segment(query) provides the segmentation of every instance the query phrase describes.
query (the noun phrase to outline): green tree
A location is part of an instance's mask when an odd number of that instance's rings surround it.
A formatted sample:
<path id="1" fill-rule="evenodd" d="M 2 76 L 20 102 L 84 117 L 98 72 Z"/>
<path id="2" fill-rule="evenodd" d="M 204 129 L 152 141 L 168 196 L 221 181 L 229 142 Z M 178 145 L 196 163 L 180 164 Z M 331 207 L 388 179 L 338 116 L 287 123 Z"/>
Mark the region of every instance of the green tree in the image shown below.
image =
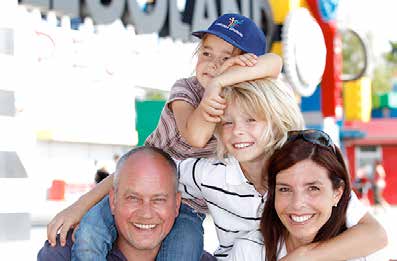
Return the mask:
<path id="1" fill-rule="evenodd" d="M 390 41 L 391 50 L 383 55 L 383 62 L 375 67 L 373 79 L 372 84 L 374 93 L 379 93 L 390 92 L 392 87 L 392 79 L 393 75 L 396 75 L 397 71 L 397 42 Z"/>
<path id="2" fill-rule="evenodd" d="M 342 48 L 343 65 L 342 70 L 342 79 L 348 79 L 363 74 L 366 69 L 367 63 L 367 58 L 368 56 L 366 52 L 367 51 L 365 47 L 363 38 L 358 34 L 354 31 L 348 29 L 348 30 L 341 30 Z"/>

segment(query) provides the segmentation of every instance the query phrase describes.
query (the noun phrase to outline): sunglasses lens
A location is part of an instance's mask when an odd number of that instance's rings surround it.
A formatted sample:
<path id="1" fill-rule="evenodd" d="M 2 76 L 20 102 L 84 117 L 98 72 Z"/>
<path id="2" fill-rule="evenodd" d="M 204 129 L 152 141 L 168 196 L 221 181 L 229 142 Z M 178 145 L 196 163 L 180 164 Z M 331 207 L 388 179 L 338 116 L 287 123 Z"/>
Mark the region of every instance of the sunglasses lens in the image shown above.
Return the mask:
<path id="1" fill-rule="evenodd" d="M 316 143 L 317 144 L 325 146 L 330 146 L 330 139 L 328 135 L 322 132 L 318 131 L 309 131 L 311 132 L 304 133 L 302 134 L 307 141 Z"/>
<path id="2" fill-rule="evenodd" d="M 301 138 L 307 141 L 318 145 L 327 147 L 331 147 L 334 152 L 334 150 L 333 143 L 330 137 L 324 132 L 319 130 L 309 129 L 310 130 L 294 131 L 289 131 L 288 133 L 288 137 L 287 141 L 293 141 L 297 139 Z"/>

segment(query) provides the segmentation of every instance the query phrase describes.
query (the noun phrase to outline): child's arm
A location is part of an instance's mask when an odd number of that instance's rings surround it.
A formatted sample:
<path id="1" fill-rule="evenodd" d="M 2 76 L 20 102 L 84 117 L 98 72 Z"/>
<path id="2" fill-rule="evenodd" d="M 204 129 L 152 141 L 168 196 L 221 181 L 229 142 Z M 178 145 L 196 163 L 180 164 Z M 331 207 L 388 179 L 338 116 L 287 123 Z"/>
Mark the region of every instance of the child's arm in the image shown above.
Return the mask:
<path id="1" fill-rule="evenodd" d="M 359 222 L 356 226 L 351 227 L 339 235 L 331 239 L 324 242 L 311 244 L 301 247 L 290 253 L 281 260 L 286 261 L 292 260 L 296 261 L 303 260 L 346 260 L 366 256 L 374 252 L 383 248 L 387 245 L 387 236 L 385 231 L 381 225 L 377 221 L 374 217 L 373 218 L 368 212 Z"/>
<path id="2" fill-rule="evenodd" d="M 216 83 L 219 87 L 223 87 L 232 85 L 237 83 L 266 77 L 277 78 L 281 72 L 282 66 L 282 58 L 276 54 L 270 53 L 266 54 L 258 57 L 256 63 L 252 66 L 241 66 L 233 64 L 233 66 L 230 66 L 227 60 L 219 70 L 219 74 L 216 78 Z"/>
<path id="3" fill-rule="evenodd" d="M 214 77 L 205 89 L 204 96 L 199 106 L 195 108 L 189 104 L 183 101 L 175 101 L 171 104 L 173 112 L 175 116 L 177 127 L 182 136 L 191 146 L 198 147 L 204 147 L 212 136 L 216 127 L 216 123 L 220 122 L 221 117 L 226 106 L 225 100 L 220 95 L 221 91 L 223 87 L 250 80 L 267 77 L 277 77 L 281 71 L 282 61 L 278 55 L 268 53 L 262 56 L 257 57 L 251 54 L 245 54 L 231 58 L 222 65 L 218 72 L 218 76 Z"/>
<path id="4" fill-rule="evenodd" d="M 98 202 L 106 195 L 108 194 L 113 184 L 113 175 L 110 175 L 98 184 L 91 190 L 82 196 L 75 202 L 70 206 L 58 213 L 50 222 L 47 226 L 47 236 L 48 240 L 53 247 L 56 243 L 56 237 L 58 230 L 60 233 L 60 241 L 62 246 L 64 246 L 66 242 L 66 236 L 69 229 L 77 225 L 80 221 L 86 212 Z"/>

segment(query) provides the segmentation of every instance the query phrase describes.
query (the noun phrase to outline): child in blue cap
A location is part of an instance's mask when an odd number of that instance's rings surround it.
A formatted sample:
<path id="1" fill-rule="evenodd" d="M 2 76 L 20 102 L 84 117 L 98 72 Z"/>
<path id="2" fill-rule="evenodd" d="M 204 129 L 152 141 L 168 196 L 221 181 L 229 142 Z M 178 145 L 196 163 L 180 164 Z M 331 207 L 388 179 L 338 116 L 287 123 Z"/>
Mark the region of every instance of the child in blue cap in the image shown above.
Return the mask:
<path id="1" fill-rule="evenodd" d="M 197 52 L 196 75 L 191 77 L 178 80 L 171 89 L 170 96 L 163 110 L 157 127 L 147 139 L 145 145 L 155 146 L 170 154 L 176 161 L 192 157 L 208 157 L 215 156 L 216 150 L 216 139 L 213 135 L 216 124 L 220 121 L 227 103 L 220 94 L 223 87 L 228 86 L 241 82 L 266 77 L 277 77 L 281 70 L 282 64 L 280 56 L 272 54 L 266 54 L 266 39 L 264 33 L 250 18 L 237 14 L 224 14 L 215 20 L 207 30 L 193 32 L 193 35 L 201 39 Z M 163 243 L 156 260 L 199 260 L 203 250 L 203 231 L 202 224 L 207 208 L 204 201 L 184 199 L 179 214 L 172 230 Z M 108 251 L 111 247 L 117 236 L 107 196 L 86 214 L 80 223 L 80 228 L 76 231 L 75 240 L 72 252 L 72 260 L 105 260 Z M 57 215 L 48 226 L 49 242 L 55 242 L 55 234 L 61 226 L 61 242 L 65 240 L 66 233 L 72 225 L 77 224 L 86 211 L 107 194 L 112 183 L 111 176 L 74 204 Z"/>

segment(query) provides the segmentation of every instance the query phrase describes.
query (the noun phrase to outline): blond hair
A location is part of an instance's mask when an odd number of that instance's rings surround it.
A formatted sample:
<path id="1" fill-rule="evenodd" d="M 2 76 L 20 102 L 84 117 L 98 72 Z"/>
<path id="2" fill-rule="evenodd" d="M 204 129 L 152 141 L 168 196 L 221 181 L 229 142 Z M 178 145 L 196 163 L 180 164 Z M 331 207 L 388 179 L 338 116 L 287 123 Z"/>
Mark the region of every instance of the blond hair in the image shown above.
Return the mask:
<path id="1" fill-rule="evenodd" d="M 262 138 L 268 141 L 264 149 L 269 156 L 285 142 L 289 130 L 304 129 L 304 120 L 294 96 L 293 91 L 280 81 L 269 78 L 264 78 L 252 81 L 242 82 L 229 87 L 225 87 L 222 92 L 222 96 L 225 98 L 228 105 L 232 104 L 237 105 L 245 112 L 255 119 L 266 120 L 270 126 L 263 134 Z M 221 131 L 221 126 L 219 123 L 214 134 L 218 137 L 217 154 L 220 159 L 228 157 L 226 148 L 220 139 Z"/>

